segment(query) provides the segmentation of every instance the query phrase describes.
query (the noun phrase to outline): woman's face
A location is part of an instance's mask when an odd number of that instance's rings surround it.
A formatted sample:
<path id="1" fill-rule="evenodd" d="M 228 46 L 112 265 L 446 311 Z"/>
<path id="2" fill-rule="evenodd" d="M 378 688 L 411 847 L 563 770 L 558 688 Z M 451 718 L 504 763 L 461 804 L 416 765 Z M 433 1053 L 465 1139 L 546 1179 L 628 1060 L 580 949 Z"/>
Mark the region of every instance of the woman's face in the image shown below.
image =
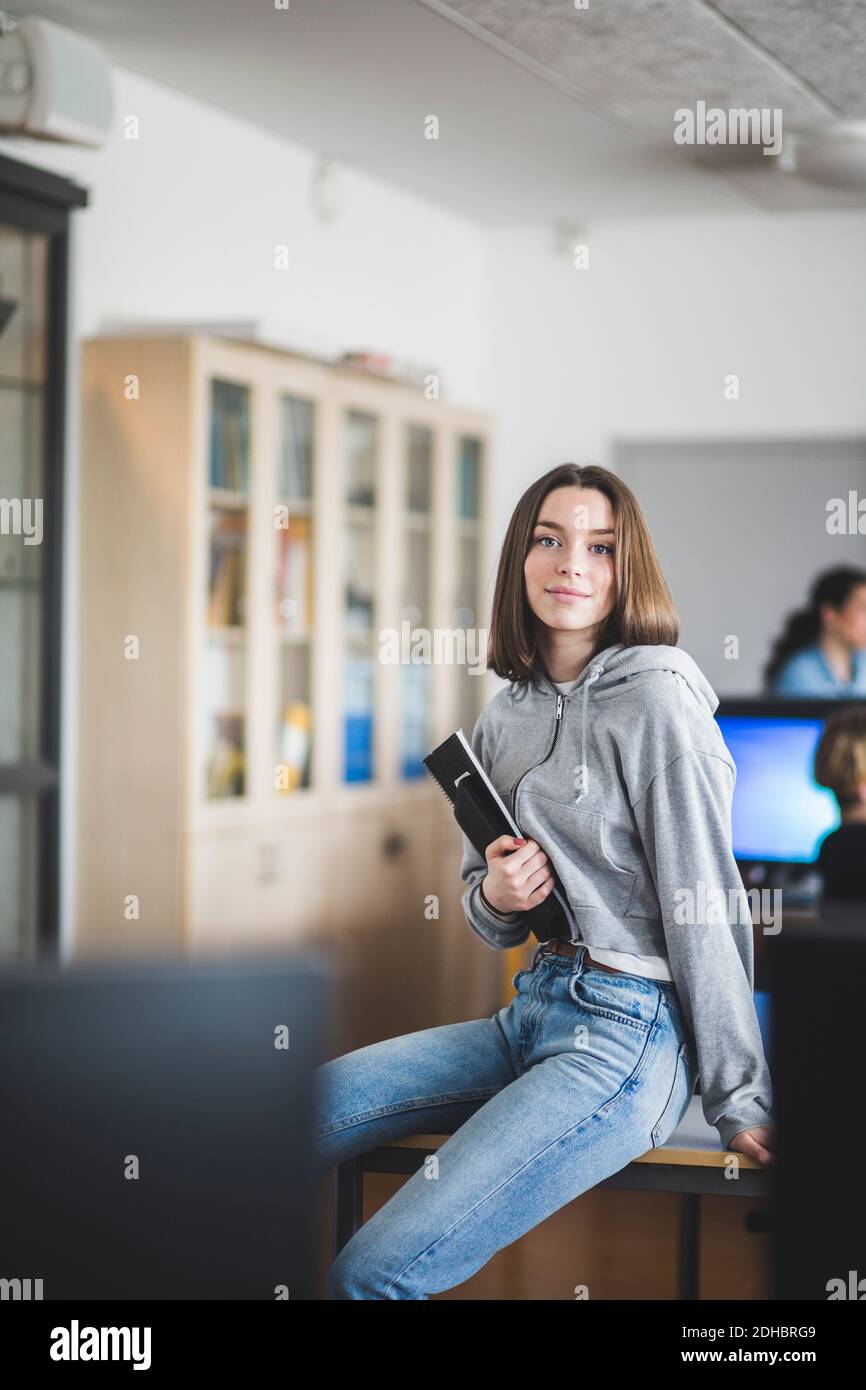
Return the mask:
<path id="1" fill-rule="evenodd" d="M 826 605 L 823 611 L 823 621 L 825 630 L 848 644 L 853 648 L 866 648 L 866 584 L 858 584 L 851 591 L 846 601 L 838 610 Z"/>
<path id="2" fill-rule="evenodd" d="M 527 599 L 534 615 L 550 629 L 576 632 L 599 627 L 612 611 L 616 599 L 614 514 L 609 498 L 597 490 L 562 486 L 550 492 L 542 502 L 524 565 Z M 578 596 L 556 595 L 556 589 L 574 590 Z"/>

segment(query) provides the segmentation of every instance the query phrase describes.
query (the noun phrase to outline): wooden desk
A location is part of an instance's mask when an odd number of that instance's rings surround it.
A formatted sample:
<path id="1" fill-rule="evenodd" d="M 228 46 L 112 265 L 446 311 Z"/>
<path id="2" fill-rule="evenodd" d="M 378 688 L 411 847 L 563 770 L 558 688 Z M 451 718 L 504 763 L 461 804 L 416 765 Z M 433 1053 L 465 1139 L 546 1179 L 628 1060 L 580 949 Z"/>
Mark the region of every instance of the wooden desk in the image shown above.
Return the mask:
<path id="1" fill-rule="evenodd" d="M 699 1199 L 701 1195 L 727 1195 L 748 1198 L 772 1196 L 772 1170 L 742 1154 L 720 1150 L 717 1131 L 705 1122 L 699 1096 L 693 1096 L 683 1120 L 666 1145 L 650 1150 L 596 1187 L 679 1193 L 679 1211 L 677 1299 L 698 1299 L 699 1241 Z M 365 1173 L 412 1174 L 423 1165 L 425 1156 L 436 1151 L 451 1136 L 447 1133 L 418 1134 L 376 1148 L 338 1166 L 336 1173 L 335 1220 L 335 1255 L 340 1251 L 363 1222 L 363 1182 Z"/>

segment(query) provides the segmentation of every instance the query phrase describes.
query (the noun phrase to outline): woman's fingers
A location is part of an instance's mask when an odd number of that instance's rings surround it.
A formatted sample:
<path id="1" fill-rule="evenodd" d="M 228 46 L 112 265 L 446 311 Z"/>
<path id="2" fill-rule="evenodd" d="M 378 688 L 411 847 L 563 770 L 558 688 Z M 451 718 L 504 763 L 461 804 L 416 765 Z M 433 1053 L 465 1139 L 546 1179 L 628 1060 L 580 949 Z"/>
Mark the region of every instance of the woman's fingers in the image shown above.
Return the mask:
<path id="1" fill-rule="evenodd" d="M 484 855 L 488 859 L 506 857 L 508 862 L 514 865 L 524 865 L 539 853 L 544 854 L 537 842 L 529 838 L 521 846 L 515 838 L 506 834 L 499 837 L 488 845 Z"/>
<path id="2" fill-rule="evenodd" d="M 548 866 L 548 856 L 533 839 L 527 839 L 524 845 L 515 848 L 515 837 L 501 836 L 487 847 L 485 855 L 490 869 L 491 882 L 488 897 L 496 906 L 506 899 L 510 902 L 507 910 L 526 910 L 546 897 L 553 885 L 553 875 Z"/>
<path id="3" fill-rule="evenodd" d="M 553 875 L 548 865 L 545 863 L 526 876 L 521 886 L 525 887 L 529 892 L 533 891 L 548 881 L 553 882 Z"/>
<path id="4" fill-rule="evenodd" d="M 545 897 L 553 885 L 554 879 L 545 853 L 539 850 L 521 867 L 517 868 L 513 884 L 515 891 L 523 897 L 525 910 L 535 905 Z"/>
<path id="5" fill-rule="evenodd" d="M 537 905 L 548 897 L 553 887 L 553 877 L 534 890 L 526 900 L 525 907 L 529 909 Z"/>
<path id="6" fill-rule="evenodd" d="M 528 881 L 529 877 L 547 864 L 547 856 L 534 841 L 528 841 L 526 846 L 505 859 L 503 866 L 515 884 L 521 885 Z"/>
<path id="7" fill-rule="evenodd" d="M 729 1150 L 742 1153 L 766 1166 L 770 1166 L 774 1161 L 774 1153 L 755 1137 L 756 1133 L 764 1134 L 764 1127 L 759 1127 L 757 1131 L 742 1130 L 732 1138 L 729 1145 Z"/>
<path id="8" fill-rule="evenodd" d="M 554 877 L 550 869 L 544 866 L 531 876 L 523 886 L 522 890 L 526 895 L 526 908 L 533 906 L 547 896 L 554 886 Z"/>
<path id="9" fill-rule="evenodd" d="M 521 852 L 517 849 L 514 837 L 509 835 L 502 835 L 488 845 L 484 854 L 489 864 L 493 859 L 501 859 L 506 855 L 517 854 Z"/>

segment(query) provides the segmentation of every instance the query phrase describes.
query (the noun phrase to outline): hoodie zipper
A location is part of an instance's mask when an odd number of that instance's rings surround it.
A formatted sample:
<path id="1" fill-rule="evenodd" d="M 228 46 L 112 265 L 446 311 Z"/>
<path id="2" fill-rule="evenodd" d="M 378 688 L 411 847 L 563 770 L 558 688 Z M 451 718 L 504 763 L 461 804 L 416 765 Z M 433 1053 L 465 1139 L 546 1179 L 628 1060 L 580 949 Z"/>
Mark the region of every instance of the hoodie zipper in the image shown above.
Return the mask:
<path id="1" fill-rule="evenodd" d="M 520 783 L 529 771 L 541 766 L 550 759 L 554 751 L 563 722 L 562 717 L 564 705 L 564 697 L 561 692 L 557 692 L 557 701 L 555 717 L 555 728 L 553 740 L 547 755 L 540 763 L 531 768 L 526 769 L 517 780 L 511 789 L 512 813 L 517 820 L 516 793 Z"/>
<path id="2" fill-rule="evenodd" d="M 546 757 L 534 767 L 539 767 L 549 760 L 555 749 L 563 723 L 563 714 L 565 699 L 561 692 L 557 692 L 557 699 L 554 736 Z M 525 770 L 513 785 L 511 792 L 512 810 L 515 820 L 517 820 L 516 793 L 520 783 L 529 771 L 536 769 L 533 767 Z M 570 906 L 565 898 L 566 905 L 565 910 L 570 933 L 576 928 L 577 924 Z"/>

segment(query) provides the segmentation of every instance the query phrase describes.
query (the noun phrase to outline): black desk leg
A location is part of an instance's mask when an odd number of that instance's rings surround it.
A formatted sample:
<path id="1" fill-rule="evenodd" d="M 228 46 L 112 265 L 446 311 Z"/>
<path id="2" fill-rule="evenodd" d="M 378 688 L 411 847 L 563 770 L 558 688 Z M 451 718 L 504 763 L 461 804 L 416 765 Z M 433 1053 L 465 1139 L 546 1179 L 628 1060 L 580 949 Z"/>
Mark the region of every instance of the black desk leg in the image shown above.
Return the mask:
<path id="1" fill-rule="evenodd" d="M 357 1159 L 350 1159 L 336 1166 L 334 1224 L 335 1258 L 363 1223 L 363 1171 Z"/>
<path id="2" fill-rule="evenodd" d="M 677 1276 L 678 1280 L 678 1289 L 677 1296 L 679 1300 L 697 1300 L 699 1296 L 699 1247 L 700 1225 L 700 1195 L 696 1193 L 681 1193 L 679 1200 L 678 1245 Z"/>

